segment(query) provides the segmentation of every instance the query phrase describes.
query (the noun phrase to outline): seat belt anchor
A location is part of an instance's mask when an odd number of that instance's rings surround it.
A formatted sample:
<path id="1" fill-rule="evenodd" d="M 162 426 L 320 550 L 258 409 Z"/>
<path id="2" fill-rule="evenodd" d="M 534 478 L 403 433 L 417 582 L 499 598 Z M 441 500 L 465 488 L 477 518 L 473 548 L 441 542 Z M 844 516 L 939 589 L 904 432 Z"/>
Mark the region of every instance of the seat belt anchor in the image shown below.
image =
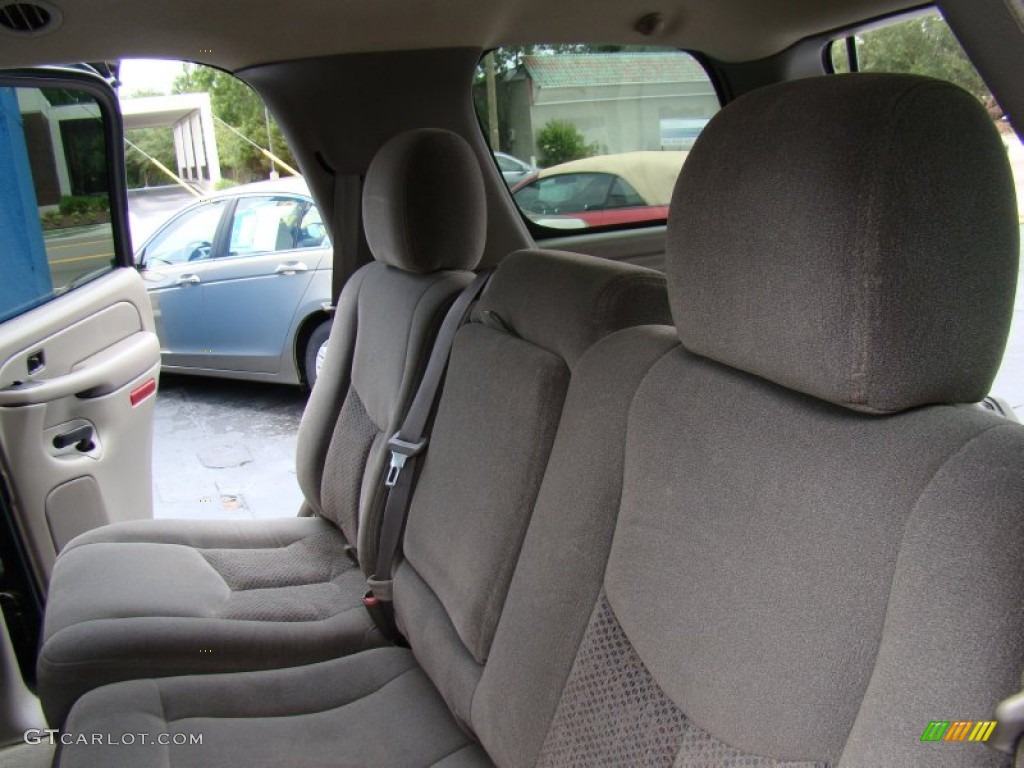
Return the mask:
<path id="1" fill-rule="evenodd" d="M 385 480 L 385 484 L 389 489 L 395 486 L 408 458 L 422 453 L 428 443 L 426 438 L 414 442 L 403 439 L 400 432 L 396 432 L 388 441 L 388 447 L 391 451 L 390 464 Z"/>

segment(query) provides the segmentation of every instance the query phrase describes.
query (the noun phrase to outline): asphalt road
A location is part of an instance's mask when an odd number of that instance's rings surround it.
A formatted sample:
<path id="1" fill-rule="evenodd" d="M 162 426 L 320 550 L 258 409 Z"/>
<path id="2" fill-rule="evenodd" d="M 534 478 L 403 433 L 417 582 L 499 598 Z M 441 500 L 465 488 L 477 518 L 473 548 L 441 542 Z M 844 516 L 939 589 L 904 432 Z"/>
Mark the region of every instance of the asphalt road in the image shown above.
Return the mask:
<path id="1" fill-rule="evenodd" d="M 97 269 L 109 266 L 114 255 L 114 246 L 110 226 L 105 224 L 69 229 L 48 231 L 44 236 L 44 244 L 55 289 L 60 290 L 77 278 Z"/>
<path id="2" fill-rule="evenodd" d="M 295 475 L 295 451 L 298 427 L 308 395 L 297 387 L 163 374 L 156 403 L 153 467 L 155 518 L 226 518 L 235 519 L 295 516 L 303 500 Z"/>

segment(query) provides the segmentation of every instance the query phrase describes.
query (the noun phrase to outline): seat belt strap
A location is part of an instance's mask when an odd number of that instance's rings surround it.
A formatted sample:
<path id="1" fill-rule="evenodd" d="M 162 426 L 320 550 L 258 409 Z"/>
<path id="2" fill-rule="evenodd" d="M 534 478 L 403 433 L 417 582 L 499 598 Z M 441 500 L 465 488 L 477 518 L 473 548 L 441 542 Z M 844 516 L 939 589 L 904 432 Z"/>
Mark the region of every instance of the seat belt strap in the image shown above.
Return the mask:
<path id="1" fill-rule="evenodd" d="M 477 276 L 458 296 L 448 311 L 440 327 L 421 382 L 400 429 L 387 443 L 391 452 L 390 463 L 385 479 L 388 492 L 383 515 L 374 574 L 368 581 L 370 591 L 368 598 L 390 603 L 392 599 L 392 575 L 410 503 L 416 464 L 428 443 L 426 431 L 431 412 L 438 397 L 442 380 L 458 330 L 468 319 L 472 305 L 488 281 L 491 273 L 485 272 Z"/>

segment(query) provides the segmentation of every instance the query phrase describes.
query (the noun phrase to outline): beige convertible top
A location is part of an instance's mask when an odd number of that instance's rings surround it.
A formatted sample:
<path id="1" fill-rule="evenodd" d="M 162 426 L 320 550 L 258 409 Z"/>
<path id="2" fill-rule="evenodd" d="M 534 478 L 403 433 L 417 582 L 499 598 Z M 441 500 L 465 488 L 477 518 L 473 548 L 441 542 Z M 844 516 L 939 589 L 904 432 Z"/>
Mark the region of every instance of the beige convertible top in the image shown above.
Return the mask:
<path id="1" fill-rule="evenodd" d="M 622 177 L 644 198 L 648 205 L 656 206 L 669 204 L 675 183 L 688 152 L 684 151 L 637 151 L 625 153 L 590 157 L 553 166 L 539 172 L 539 178 L 569 173 L 610 173 Z"/>

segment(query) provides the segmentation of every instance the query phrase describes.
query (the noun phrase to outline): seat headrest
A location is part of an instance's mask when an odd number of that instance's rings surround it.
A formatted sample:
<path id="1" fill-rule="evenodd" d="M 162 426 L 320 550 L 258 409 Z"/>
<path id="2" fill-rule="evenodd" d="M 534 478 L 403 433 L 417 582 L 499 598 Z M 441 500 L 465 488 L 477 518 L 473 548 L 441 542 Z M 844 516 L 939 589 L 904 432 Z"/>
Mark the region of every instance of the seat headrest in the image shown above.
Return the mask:
<path id="1" fill-rule="evenodd" d="M 858 74 L 811 78 L 764 88 L 737 99 L 712 119 L 689 154 L 674 193 L 669 220 L 667 268 L 672 312 L 681 342 L 691 351 L 813 396 L 860 411 L 888 414 L 924 404 L 978 401 L 986 395 L 1001 360 L 1013 308 L 1019 238 L 1013 182 L 1003 144 L 986 111 L 972 95 L 947 83 L 917 76 Z"/>
<path id="2" fill-rule="evenodd" d="M 362 210 L 367 241 L 375 260 L 406 271 L 423 274 L 445 269 L 472 270 L 478 265 L 483 253 L 486 234 L 486 203 L 483 178 L 476 156 L 467 142 L 455 133 L 438 129 L 418 129 L 403 133 L 389 140 L 378 152 L 369 166 L 364 187 Z"/>
<path id="3" fill-rule="evenodd" d="M 512 333 L 529 342 L 559 355 L 571 366 L 595 343 L 615 331 L 639 325 L 657 324 L 664 325 L 671 323 L 665 277 L 653 270 L 581 254 L 546 250 L 523 250 L 512 253 L 503 259 L 478 302 L 474 316 L 486 323 L 489 316 L 500 318 L 500 324 Z"/>

